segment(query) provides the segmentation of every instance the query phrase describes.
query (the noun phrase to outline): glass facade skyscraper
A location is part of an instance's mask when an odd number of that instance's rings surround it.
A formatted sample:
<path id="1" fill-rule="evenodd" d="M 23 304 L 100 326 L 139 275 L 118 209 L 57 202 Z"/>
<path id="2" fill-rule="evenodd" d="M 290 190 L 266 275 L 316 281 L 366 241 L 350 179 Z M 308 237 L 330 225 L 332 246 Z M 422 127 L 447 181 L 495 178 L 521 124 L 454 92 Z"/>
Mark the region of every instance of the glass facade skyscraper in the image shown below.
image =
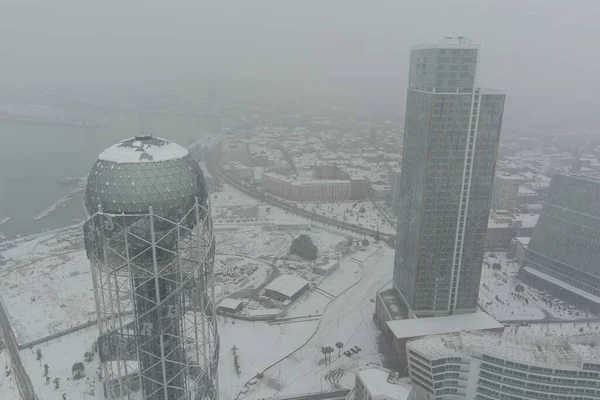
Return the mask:
<path id="1" fill-rule="evenodd" d="M 491 194 L 505 99 L 505 94 L 500 91 L 475 87 L 480 47 L 464 38 L 446 38 L 435 44 L 419 45 L 411 48 L 399 207 L 396 251 L 393 282 L 409 309 L 409 315 L 430 316 L 475 311 L 477 306 L 485 234 L 487 227 Z"/>
<path id="2" fill-rule="evenodd" d="M 600 302 L 600 180 L 583 176 L 555 174 L 552 179 L 542 213 L 529 242 L 522 265 L 528 274 L 549 282 L 596 303 Z"/>

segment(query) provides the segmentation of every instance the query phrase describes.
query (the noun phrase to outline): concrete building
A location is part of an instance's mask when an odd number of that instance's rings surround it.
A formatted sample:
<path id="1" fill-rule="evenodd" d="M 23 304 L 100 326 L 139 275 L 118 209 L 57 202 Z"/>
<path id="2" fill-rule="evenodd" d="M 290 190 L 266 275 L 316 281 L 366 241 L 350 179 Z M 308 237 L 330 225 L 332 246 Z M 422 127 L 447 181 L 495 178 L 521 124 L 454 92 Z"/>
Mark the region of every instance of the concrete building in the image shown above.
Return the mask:
<path id="1" fill-rule="evenodd" d="M 274 173 L 263 173 L 262 178 L 262 186 L 265 191 L 279 197 L 294 201 L 323 201 L 327 202 L 349 200 L 351 199 L 352 187 L 352 182 L 349 180 L 305 180 L 301 181 Z"/>
<path id="2" fill-rule="evenodd" d="M 566 175 L 556 174 L 552 180 L 547 198 L 539 221 L 528 244 L 522 266 L 522 271 L 528 276 L 568 295 L 574 300 L 600 309 L 600 180 L 576 175 Z"/>
<path id="3" fill-rule="evenodd" d="M 322 164 L 318 164 L 313 167 L 314 172 L 314 176 L 316 180 L 342 179 L 343 171 L 339 168 L 337 164 L 333 163 L 324 163 Z"/>
<path id="4" fill-rule="evenodd" d="M 531 237 L 535 227 L 539 219 L 540 214 L 531 213 L 521 214 L 502 209 L 498 209 L 491 211 L 485 236 L 485 249 L 488 251 L 508 251 L 512 240 L 516 237 Z"/>
<path id="5" fill-rule="evenodd" d="M 221 146 L 221 156 L 223 161 L 245 161 L 248 157 L 248 146 L 246 142 L 241 140 L 229 140 L 223 142 Z"/>
<path id="6" fill-rule="evenodd" d="M 537 192 L 525 186 L 519 186 L 517 193 L 517 205 L 526 205 L 538 203 L 540 201 L 540 197 Z"/>
<path id="7" fill-rule="evenodd" d="M 269 172 L 262 174 L 262 186 L 265 191 L 274 195 L 280 197 L 287 199 L 291 198 L 291 185 L 294 181 L 293 179 L 276 173 Z"/>
<path id="8" fill-rule="evenodd" d="M 235 161 L 229 165 L 225 165 L 223 168 L 238 179 L 244 181 L 249 182 L 254 180 L 254 170 L 250 167 L 240 162 Z"/>
<path id="9" fill-rule="evenodd" d="M 292 301 L 296 299 L 309 289 L 309 282 L 295 275 L 284 274 L 276 278 L 265 287 L 265 295 L 279 301 Z"/>
<path id="10" fill-rule="evenodd" d="M 411 50 L 407 102 L 400 184 L 400 207 L 393 281 L 397 290 L 409 309 L 410 316 L 432 316 L 476 311 L 485 238 L 504 104 L 505 94 L 500 91 L 475 87 L 480 46 L 472 43 L 463 37 L 442 39 L 439 43 L 414 46 Z"/>
<path id="11" fill-rule="evenodd" d="M 240 311 L 243 307 L 243 303 L 241 300 L 237 299 L 229 298 L 224 298 L 219 304 L 217 308 L 218 311 L 226 312 L 227 313 L 234 314 Z"/>
<path id="12" fill-rule="evenodd" d="M 512 239 L 510 247 L 509 256 L 515 260 L 520 265 L 523 260 L 525 255 L 525 251 L 530 240 L 530 237 L 516 237 Z"/>
<path id="13" fill-rule="evenodd" d="M 484 312 L 478 311 L 473 313 L 446 316 L 398 320 L 387 320 L 383 329 L 385 336 L 391 344 L 398 358 L 400 365 L 406 365 L 407 360 L 406 345 L 412 340 L 430 335 L 453 333 L 464 331 L 488 331 L 501 333 L 504 329 L 503 325 Z"/>
<path id="14" fill-rule="evenodd" d="M 318 265 L 314 266 L 312 272 L 319 275 L 324 276 L 328 276 L 334 272 L 338 269 L 340 265 L 339 261 L 332 261 L 322 265 Z"/>
<path id="15" fill-rule="evenodd" d="M 496 208 L 512 210 L 518 207 L 519 187 L 525 180 L 524 178 L 518 175 L 501 173 L 497 173 L 494 178 L 492 198 L 492 207 Z"/>
<path id="16" fill-rule="evenodd" d="M 410 379 L 398 377 L 394 372 L 378 366 L 371 366 L 359 369 L 356 373 L 355 385 L 353 389 L 345 400 L 417 400 L 413 386 Z"/>
<path id="17" fill-rule="evenodd" d="M 409 342 L 407 346 L 410 377 L 415 385 L 429 393 L 428 399 L 445 400 L 472 399 L 479 400 L 512 399 L 546 399 L 583 400 L 600 399 L 600 335 L 587 335 L 567 337 L 503 337 L 497 334 L 478 332 L 431 336 Z"/>
<path id="18" fill-rule="evenodd" d="M 351 185 L 351 189 L 350 200 L 363 200 L 368 197 L 368 193 L 369 187 L 367 180 L 363 178 L 351 177 L 350 179 Z"/>

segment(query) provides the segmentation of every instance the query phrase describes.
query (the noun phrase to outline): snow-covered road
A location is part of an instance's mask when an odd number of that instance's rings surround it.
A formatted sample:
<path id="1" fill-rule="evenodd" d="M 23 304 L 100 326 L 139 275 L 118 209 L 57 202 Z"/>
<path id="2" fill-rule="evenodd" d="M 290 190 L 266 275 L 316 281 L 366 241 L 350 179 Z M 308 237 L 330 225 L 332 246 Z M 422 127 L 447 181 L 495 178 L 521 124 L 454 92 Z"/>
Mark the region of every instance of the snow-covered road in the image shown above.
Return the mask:
<path id="1" fill-rule="evenodd" d="M 391 279 L 394 253 L 390 247 L 383 245 L 357 254 L 353 257 L 363 262 L 362 280 L 330 302 L 314 334 L 307 343 L 284 359 L 264 372 L 264 376 L 244 394 L 239 398 L 262 398 L 316 392 L 321 391 L 327 383 L 323 378 L 332 370 L 346 369 L 351 375 L 354 366 L 371 361 L 380 361 L 375 338 L 379 333 L 373 322 L 374 300 L 375 292 Z M 345 346 L 342 351 L 356 345 L 363 349 L 351 359 L 342 354 L 339 358 L 337 350 L 331 355 L 331 362 L 325 365 L 324 358 L 320 351 L 323 346 L 334 346 L 337 341 L 343 342 Z"/>

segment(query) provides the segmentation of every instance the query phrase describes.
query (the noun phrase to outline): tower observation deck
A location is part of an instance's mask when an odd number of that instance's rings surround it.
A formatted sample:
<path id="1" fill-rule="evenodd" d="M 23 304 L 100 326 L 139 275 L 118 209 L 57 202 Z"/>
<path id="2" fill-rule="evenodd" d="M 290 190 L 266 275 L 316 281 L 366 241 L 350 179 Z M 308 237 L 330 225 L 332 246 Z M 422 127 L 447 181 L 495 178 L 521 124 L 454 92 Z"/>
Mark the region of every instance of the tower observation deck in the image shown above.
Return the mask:
<path id="1" fill-rule="evenodd" d="M 84 200 L 87 219 L 84 226 L 86 252 L 91 265 L 99 333 L 98 346 L 106 398 L 113 399 L 149 400 L 214 399 L 218 397 L 217 369 L 219 349 L 215 304 L 213 264 L 214 260 L 214 243 L 208 191 L 201 168 L 186 149 L 170 141 L 150 136 L 138 136 L 117 143 L 100 154 L 89 175 Z"/>

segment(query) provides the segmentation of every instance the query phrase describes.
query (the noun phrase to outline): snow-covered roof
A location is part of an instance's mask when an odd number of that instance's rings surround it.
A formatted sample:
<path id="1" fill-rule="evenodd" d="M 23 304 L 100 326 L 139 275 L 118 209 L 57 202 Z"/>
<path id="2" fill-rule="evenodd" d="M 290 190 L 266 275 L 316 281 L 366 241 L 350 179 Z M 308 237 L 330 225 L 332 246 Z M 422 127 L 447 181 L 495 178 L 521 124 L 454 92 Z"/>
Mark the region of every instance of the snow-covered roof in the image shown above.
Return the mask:
<path id="1" fill-rule="evenodd" d="M 448 333 L 453 333 L 463 331 L 472 331 L 502 328 L 503 325 L 487 314 L 480 311 L 470 313 L 446 316 L 387 321 L 387 324 L 396 338 L 409 338 Z"/>
<path id="2" fill-rule="evenodd" d="M 526 179 L 522 176 L 517 174 L 512 174 L 505 172 L 497 172 L 495 175 L 495 179 L 506 180 L 520 181 L 524 181 Z"/>
<path id="3" fill-rule="evenodd" d="M 517 237 L 513 238 L 513 241 L 517 242 L 523 245 L 523 246 L 527 246 L 529 243 L 531 238 L 529 237 Z"/>
<path id="4" fill-rule="evenodd" d="M 123 140 L 101 152 L 97 159 L 117 163 L 127 163 L 158 162 L 183 158 L 189 154 L 188 150 L 179 145 L 165 139 L 149 136 L 139 136 Z"/>
<path id="5" fill-rule="evenodd" d="M 383 399 L 406 400 L 411 398 L 412 386 L 408 382 L 394 378 L 390 379 L 390 375 L 391 371 L 378 367 L 373 366 L 361 369 L 359 369 L 357 373 L 359 378 L 373 399 Z"/>
<path id="6" fill-rule="evenodd" d="M 532 275 L 551 283 L 562 288 L 578 295 L 598 304 L 600 304 L 600 297 L 594 295 L 560 280 L 539 271 L 533 268 L 526 266 L 524 270 Z"/>
<path id="7" fill-rule="evenodd" d="M 600 349 L 597 345 L 597 337 L 593 336 L 588 338 L 575 336 L 568 337 L 526 336 L 503 336 L 495 333 L 485 332 L 475 332 L 467 333 L 463 332 L 459 334 L 450 334 L 425 337 L 409 342 L 407 348 L 415 351 L 430 359 L 438 359 L 450 356 L 469 356 L 473 354 L 484 354 L 501 359 L 546 368 L 559 367 L 567 369 L 582 369 L 584 363 L 597 363 L 600 356 Z"/>
<path id="8" fill-rule="evenodd" d="M 296 293 L 304 288 L 309 282 L 297 276 L 288 274 L 285 274 L 280 276 L 273 280 L 270 284 L 265 287 L 265 289 L 277 292 L 288 297 L 293 297 Z"/>
<path id="9" fill-rule="evenodd" d="M 524 186 L 519 186 L 518 191 L 518 195 L 521 196 L 534 196 L 538 194 L 538 193 L 533 190 L 528 188 Z"/>
<path id="10" fill-rule="evenodd" d="M 229 298 L 225 298 L 219 303 L 218 308 L 224 308 L 228 309 L 235 310 L 242 304 L 241 300 Z"/>

